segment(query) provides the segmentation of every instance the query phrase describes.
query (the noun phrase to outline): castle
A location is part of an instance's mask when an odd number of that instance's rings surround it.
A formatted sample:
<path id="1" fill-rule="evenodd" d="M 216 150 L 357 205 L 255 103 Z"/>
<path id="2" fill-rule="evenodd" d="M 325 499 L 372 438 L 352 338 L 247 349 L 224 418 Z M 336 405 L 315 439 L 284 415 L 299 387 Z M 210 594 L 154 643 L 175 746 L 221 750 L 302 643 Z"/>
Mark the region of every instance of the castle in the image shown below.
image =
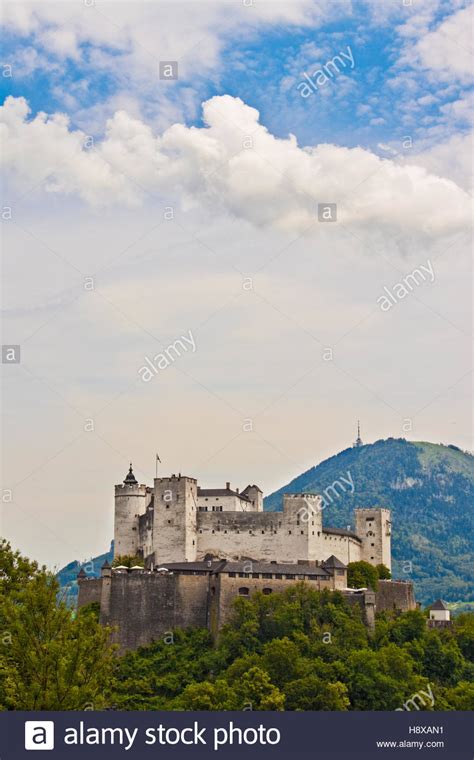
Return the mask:
<path id="1" fill-rule="evenodd" d="M 257 485 L 249 485 L 242 491 L 231 489 L 229 481 L 223 489 L 206 489 L 199 487 L 196 479 L 179 474 L 155 479 L 153 488 L 138 484 L 131 468 L 122 484 L 115 486 L 115 556 L 142 556 L 148 568 L 172 562 L 195 562 L 211 557 L 234 561 L 247 558 L 261 562 L 299 562 L 320 563 L 334 554 L 343 564 L 363 559 L 374 565 L 383 563 L 391 570 L 391 512 L 384 508 L 355 510 L 355 531 L 324 527 L 322 523 L 323 506 L 322 497 L 314 494 L 288 494 L 283 497 L 283 512 L 263 512 L 263 493 Z"/>
<path id="2" fill-rule="evenodd" d="M 181 474 L 155 478 L 153 488 L 137 482 L 131 466 L 123 482 L 115 487 L 114 557 L 141 557 L 145 567 L 103 566 L 100 579 L 88 578 L 83 570 L 79 574 L 79 606 L 99 601 L 101 622 L 116 626 L 115 637 L 122 651 L 149 643 L 175 627 L 206 626 L 215 634 L 228 617 L 234 596 L 248 596 L 258 590 L 266 594 L 283 590 L 297 581 L 307 581 L 314 589 L 340 590 L 350 603 L 360 605 L 367 624 L 372 627 L 376 609 L 411 609 L 415 607 L 412 583 L 380 581 L 377 594 L 368 589 L 356 590 L 347 588 L 347 564 L 359 560 L 391 568 L 391 513 L 385 508 L 355 509 L 355 530 L 323 527 L 323 499 L 317 494 L 284 494 L 282 512 L 263 512 L 263 493 L 257 485 L 249 485 L 241 491 L 232 489 L 228 481 L 223 489 L 202 489 L 195 479 Z"/>

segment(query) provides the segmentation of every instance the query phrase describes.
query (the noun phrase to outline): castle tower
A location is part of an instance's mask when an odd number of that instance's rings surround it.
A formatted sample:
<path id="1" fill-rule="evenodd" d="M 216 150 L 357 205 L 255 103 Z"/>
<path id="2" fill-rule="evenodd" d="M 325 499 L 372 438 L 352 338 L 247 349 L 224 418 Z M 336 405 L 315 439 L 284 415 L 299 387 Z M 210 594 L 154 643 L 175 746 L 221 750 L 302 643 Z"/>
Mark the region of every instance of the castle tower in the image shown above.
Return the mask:
<path id="1" fill-rule="evenodd" d="M 283 529 L 281 545 L 279 551 L 282 561 L 294 562 L 299 560 L 314 561 L 321 559 L 322 543 L 322 499 L 320 495 L 309 493 L 301 493 L 297 494 L 283 494 L 283 506 L 282 525 Z"/>
<path id="2" fill-rule="evenodd" d="M 197 480 L 181 475 L 164 478 L 156 478 L 154 482 L 154 510 L 153 549 L 155 557 L 155 566 L 168 562 L 196 561 L 197 552 L 197 529 L 196 525 L 197 503 Z"/>
<path id="3" fill-rule="evenodd" d="M 140 515 L 145 513 L 147 498 L 147 490 L 145 485 L 139 485 L 133 472 L 132 463 L 123 484 L 115 485 L 114 543 L 114 557 L 127 555 L 135 556 L 140 552 L 138 519 Z"/>
<path id="4" fill-rule="evenodd" d="M 373 565 L 383 564 L 389 569 L 391 569 L 391 511 L 385 508 L 360 508 L 355 510 L 356 532 L 362 542 L 360 559 L 368 562 Z"/>

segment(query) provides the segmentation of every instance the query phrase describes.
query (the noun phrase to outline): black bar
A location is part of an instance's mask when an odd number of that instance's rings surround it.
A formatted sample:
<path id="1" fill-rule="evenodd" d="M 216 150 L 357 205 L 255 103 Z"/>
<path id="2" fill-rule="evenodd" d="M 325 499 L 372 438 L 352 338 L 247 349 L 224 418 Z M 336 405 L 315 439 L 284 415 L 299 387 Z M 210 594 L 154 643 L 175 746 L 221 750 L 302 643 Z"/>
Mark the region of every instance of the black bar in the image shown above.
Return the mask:
<path id="1" fill-rule="evenodd" d="M 87 712 L 0 712 L 0 760 L 11 760 L 36 757 L 25 748 L 25 721 L 34 722 L 30 729 L 35 743 L 43 742 L 44 736 L 36 726 L 37 721 L 50 721 L 54 723 L 55 746 L 43 757 L 60 760 L 77 759 L 155 758 L 165 760 L 220 758 L 224 760 L 267 758 L 274 760 L 290 760 L 294 758 L 334 760 L 383 760 L 427 757 L 449 760 L 473 760 L 472 714 L 467 712 L 290 712 Z M 180 740 L 174 745 L 160 744 L 157 729 L 161 724 L 164 730 L 171 729 L 167 737 L 173 742 L 183 728 L 189 729 L 180 737 L 185 741 L 195 741 L 195 735 L 202 737 L 206 744 L 197 739 L 197 744 L 188 745 Z M 377 742 L 424 742 L 420 750 L 419 745 L 377 746 Z M 103 728 L 122 729 L 122 736 L 117 732 L 111 745 L 111 733 L 100 734 Z M 81 740 L 82 725 L 82 744 L 66 744 L 64 738 Z M 89 744 L 86 739 L 95 740 L 97 736 L 106 741 L 100 744 Z M 155 744 L 145 744 L 149 728 L 148 738 L 155 736 Z M 135 739 L 128 750 L 129 738 L 136 729 Z M 226 739 L 225 729 L 228 741 L 215 748 L 215 743 Z M 228 740 L 233 726 L 233 742 Z"/>

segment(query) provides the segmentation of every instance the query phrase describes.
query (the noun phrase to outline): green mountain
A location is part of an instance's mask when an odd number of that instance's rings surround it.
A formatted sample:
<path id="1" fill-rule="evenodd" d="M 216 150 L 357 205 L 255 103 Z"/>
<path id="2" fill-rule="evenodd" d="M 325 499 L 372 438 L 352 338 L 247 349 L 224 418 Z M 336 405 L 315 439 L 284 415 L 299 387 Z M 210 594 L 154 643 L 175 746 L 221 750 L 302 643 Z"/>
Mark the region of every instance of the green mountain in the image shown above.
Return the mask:
<path id="1" fill-rule="evenodd" d="M 344 528 L 353 524 L 353 510 L 357 507 L 386 507 L 392 510 L 393 529 L 392 534 L 393 578 L 413 579 L 418 600 L 425 604 L 440 597 L 448 601 L 469 601 L 472 597 L 473 557 L 472 534 L 472 514 L 474 502 L 474 457 L 456 447 L 389 438 L 372 444 L 347 449 L 315 466 L 266 498 L 264 502 L 264 510 L 281 510 L 283 493 L 297 492 L 320 493 L 338 481 L 343 485 L 327 491 L 326 506 L 323 513 L 323 525 Z M 347 484 L 353 482 L 354 490 Z"/>
<path id="2" fill-rule="evenodd" d="M 113 559 L 113 540 L 110 549 L 108 552 L 86 561 L 82 562 L 76 560 L 63 567 L 56 575 L 61 587 L 61 593 L 72 607 L 76 605 L 78 591 L 77 576 L 82 567 L 89 577 L 100 577 L 100 570 L 106 559 L 110 564 Z"/>

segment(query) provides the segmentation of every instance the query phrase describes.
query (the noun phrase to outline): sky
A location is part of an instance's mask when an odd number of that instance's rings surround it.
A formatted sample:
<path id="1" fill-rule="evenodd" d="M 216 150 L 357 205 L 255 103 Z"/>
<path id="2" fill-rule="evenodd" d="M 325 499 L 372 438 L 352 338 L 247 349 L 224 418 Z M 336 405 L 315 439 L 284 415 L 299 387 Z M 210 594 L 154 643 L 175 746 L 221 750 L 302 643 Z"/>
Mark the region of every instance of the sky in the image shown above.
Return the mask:
<path id="1" fill-rule="evenodd" d="M 465 0 L 294 0 L 220 0 L 216 2 L 83 2 L 4 2 L 0 132 L 2 143 L 2 346 L 21 346 L 19 363 L 2 363 L 3 409 L 2 508 L 0 533 L 26 554 L 52 567 L 105 552 L 113 535 L 113 486 L 124 478 L 131 460 L 139 482 L 152 483 L 157 452 L 161 475 L 183 472 L 208 487 L 258 485 L 268 494 L 318 462 L 353 444 L 359 418 L 365 443 L 389 436 L 454 444 L 472 451 L 471 299 L 472 197 L 472 10 Z"/>

